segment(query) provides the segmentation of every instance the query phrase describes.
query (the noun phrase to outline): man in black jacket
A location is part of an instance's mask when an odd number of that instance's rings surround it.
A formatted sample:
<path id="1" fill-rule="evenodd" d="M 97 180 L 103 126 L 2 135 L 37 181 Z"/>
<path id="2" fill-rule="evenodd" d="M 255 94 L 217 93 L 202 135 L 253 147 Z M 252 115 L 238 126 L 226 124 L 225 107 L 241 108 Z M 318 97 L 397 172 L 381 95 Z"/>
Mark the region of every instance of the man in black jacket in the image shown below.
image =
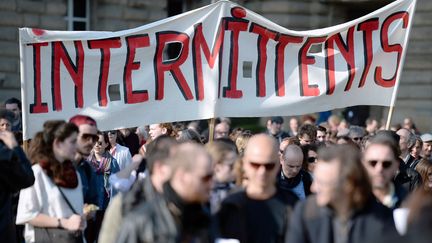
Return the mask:
<path id="1" fill-rule="evenodd" d="M 302 169 L 303 159 L 303 153 L 300 147 L 296 145 L 289 145 L 284 151 L 281 157 L 280 161 L 281 167 L 281 171 L 278 177 L 277 184 L 278 188 L 283 192 L 287 191 L 296 195 L 300 200 L 304 200 L 307 196 L 311 194 L 310 187 L 312 183 L 312 178 L 310 174 Z"/>
<path id="2" fill-rule="evenodd" d="M 375 237 L 385 234 L 397 234 L 393 222 L 392 211 L 377 202 L 373 195 L 367 173 L 361 163 L 361 155 L 357 148 L 351 145 L 337 145 L 320 150 L 314 174 L 314 181 L 311 189 L 317 195 L 308 197 L 306 201 L 297 204 L 290 225 L 287 242 L 294 243 L 331 243 L 335 242 L 354 243 L 374 242 Z"/>
<path id="3" fill-rule="evenodd" d="M 204 209 L 203 204 L 208 202 L 210 194 L 212 174 L 212 167 L 211 158 L 202 145 L 190 143 L 185 143 L 178 146 L 170 157 L 169 161 L 172 171 L 172 175 L 169 181 L 164 184 L 162 195 L 156 195 L 153 199 L 144 202 L 139 205 L 126 216 L 121 227 L 117 242 L 164 242 L 168 243 L 181 242 L 210 242 L 210 220 L 209 211 Z"/>
<path id="4" fill-rule="evenodd" d="M 218 237 L 226 239 L 236 239 L 242 242 L 284 242 L 288 226 L 288 218 L 290 217 L 292 208 L 297 200 L 294 194 L 290 196 L 281 194 L 276 187 L 276 176 L 279 171 L 280 165 L 278 153 L 278 143 L 274 138 L 266 134 L 259 134 L 250 138 L 244 153 L 243 161 L 244 165 L 243 169 L 248 180 L 245 190 L 233 194 L 227 197 L 222 203 L 221 208 L 217 215 Z"/>
<path id="5" fill-rule="evenodd" d="M 12 210 L 12 194 L 19 192 L 19 190 L 29 187 L 34 184 L 34 176 L 31 168 L 31 164 L 21 148 L 18 144 L 12 132 L 7 129 L 0 131 L 0 242 L 16 242 L 15 225 L 13 220 L 14 216 Z M 0 120 L 4 120 L 10 122 L 6 115 L 6 111 L 0 109 Z"/>

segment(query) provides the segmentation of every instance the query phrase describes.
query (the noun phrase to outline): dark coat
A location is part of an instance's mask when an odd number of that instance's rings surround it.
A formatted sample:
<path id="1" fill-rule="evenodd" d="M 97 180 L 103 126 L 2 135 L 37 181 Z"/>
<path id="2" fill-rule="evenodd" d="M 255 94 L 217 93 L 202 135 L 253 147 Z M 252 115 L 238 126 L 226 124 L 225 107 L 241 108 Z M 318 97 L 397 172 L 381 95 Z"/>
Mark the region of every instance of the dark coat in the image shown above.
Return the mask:
<path id="1" fill-rule="evenodd" d="M 315 196 L 311 196 L 307 200 L 297 204 L 292 217 L 288 234 L 288 242 L 293 243 L 331 243 L 336 242 L 334 238 L 333 221 L 334 218 L 332 210 L 326 207 L 321 207 L 317 205 Z M 397 234 L 394 224 L 392 211 L 381 204 L 378 203 L 375 198 L 371 198 L 365 208 L 355 213 L 350 220 L 351 227 L 349 231 L 347 242 L 352 243 L 357 243 L 374 242 L 375 237 L 387 234 Z"/>
<path id="2" fill-rule="evenodd" d="M 304 190 L 305 194 L 306 197 L 310 195 L 311 194 L 311 190 L 310 190 L 313 180 L 312 176 L 306 171 L 305 172 L 302 168 L 299 173 L 295 178 L 291 179 L 286 178 L 282 170 L 279 174 L 277 181 L 277 187 L 283 192 L 287 191 L 292 192 L 292 189 L 296 186 L 297 186 L 300 181 L 299 181 L 300 179 L 303 183 Z M 294 182 L 295 184 L 292 183 Z"/>
<path id="3" fill-rule="evenodd" d="M 174 191 L 170 185 L 166 183 L 163 188 L 163 195 L 157 195 L 153 198 L 142 203 L 132 210 L 124 219 L 116 242 L 120 243 L 157 242 L 171 243 L 182 242 L 192 242 L 203 243 L 210 242 L 210 216 L 201 205 L 194 204 L 192 205 L 185 204 Z"/>
<path id="4" fill-rule="evenodd" d="M 274 242 L 283 242 L 285 239 L 289 221 L 293 208 L 298 199 L 293 193 L 289 198 L 285 196 L 279 191 L 270 199 L 277 200 L 278 208 L 277 212 L 269 208 L 260 208 L 265 211 L 252 215 L 249 215 L 247 210 L 248 204 L 251 201 L 244 190 L 229 195 L 222 203 L 220 211 L 216 215 L 217 238 L 226 238 L 237 239 L 241 242 L 260 242 L 260 240 L 251 238 L 252 229 L 248 228 L 248 224 L 264 223 L 265 224 L 274 226 L 274 233 L 270 236 L 265 235 L 262 231 L 258 233 L 264 238 L 268 239 L 267 242 L 270 242 L 270 238 L 272 238 Z M 259 217 L 260 213 L 265 213 L 264 218 Z M 282 220 L 283 224 L 279 224 Z"/>
<path id="5" fill-rule="evenodd" d="M 0 141 L 0 242 L 15 242 L 15 223 L 13 219 L 14 217 L 12 210 L 12 194 L 17 192 L 22 189 L 32 186 L 35 180 L 31 165 L 29 161 L 21 148 L 22 147 L 16 147 L 12 150 L 7 147 Z"/>
<path id="6" fill-rule="evenodd" d="M 406 162 L 400 159 L 399 173 L 396 175 L 395 180 L 394 179 L 396 185 L 399 185 L 404 187 L 407 191 L 411 192 L 418 187 L 421 183 L 421 177 L 419 173 L 415 170 L 415 159 L 411 156 L 409 156 Z"/>

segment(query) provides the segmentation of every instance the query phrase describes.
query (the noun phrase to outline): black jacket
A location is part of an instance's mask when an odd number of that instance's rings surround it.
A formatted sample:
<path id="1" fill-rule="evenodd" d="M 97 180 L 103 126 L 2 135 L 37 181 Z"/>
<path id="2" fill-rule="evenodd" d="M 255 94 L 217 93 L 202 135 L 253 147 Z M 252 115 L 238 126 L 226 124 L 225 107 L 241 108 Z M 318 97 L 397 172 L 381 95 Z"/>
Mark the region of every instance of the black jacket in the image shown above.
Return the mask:
<path id="1" fill-rule="evenodd" d="M 334 238 L 334 231 L 333 222 L 334 218 L 332 210 L 326 207 L 321 207 L 317 205 L 315 196 L 310 196 L 307 200 L 297 204 L 292 217 L 288 234 L 288 242 L 293 243 L 332 243 L 337 241 Z M 352 243 L 358 243 L 373 242 L 376 237 L 386 234 L 397 234 L 394 224 L 392 210 L 378 203 L 375 198 L 371 197 L 366 207 L 354 214 L 349 221 L 350 226 L 347 242 Z"/>
<path id="2" fill-rule="evenodd" d="M 310 188 L 313 180 L 311 175 L 307 172 L 302 169 L 295 178 L 286 178 L 282 170 L 279 174 L 277 182 L 277 187 L 283 192 L 290 191 L 288 192 L 293 192 L 292 188 L 293 189 L 300 183 L 300 179 L 303 183 L 304 190 L 306 198 L 309 194 L 310 196 L 311 192 Z"/>
<path id="3" fill-rule="evenodd" d="M 222 203 L 221 207 L 216 216 L 217 238 L 237 239 L 241 242 L 265 242 L 269 243 L 276 242 L 284 242 L 289 225 L 288 224 L 294 206 L 298 199 L 293 193 L 289 198 L 285 196 L 279 191 L 273 196 L 266 200 L 254 200 L 249 198 L 244 190 L 229 195 Z"/>
<path id="4" fill-rule="evenodd" d="M 116 242 L 120 243 L 157 242 L 171 243 L 182 242 L 210 242 L 210 216 L 208 211 L 204 210 L 203 205 L 193 204 L 185 204 L 167 182 L 163 188 L 163 195 L 157 195 L 153 198 L 140 204 L 127 215 L 123 221 L 118 238 Z"/>
<path id="5" fill-rule="evenodd" d="M 12 194 L 17 192 L 22 189 L 32 186 L 34 182 L 34 175 L 29 161 L 23 151 L 19 146 L 11 150 L 0 141 L 0 242 L 15 242 L 15 224 L 13 220 L 14 216 L 12 210 L 12 202 L 11 200 Z"/>
<path id="6" fill-rule="evenodd" d="M 411 192 L 418 187 L 421 183 L 421 177 L 419 173 L 415 170 L 415 164 L 416 166 L 415 160 L 413 157 L 409 155 L 406 161 L 400 160 L 399 172 L 396 176 L 394 181 L 396 185 L 399 185 L 404 187 L 407 191 Z"/>

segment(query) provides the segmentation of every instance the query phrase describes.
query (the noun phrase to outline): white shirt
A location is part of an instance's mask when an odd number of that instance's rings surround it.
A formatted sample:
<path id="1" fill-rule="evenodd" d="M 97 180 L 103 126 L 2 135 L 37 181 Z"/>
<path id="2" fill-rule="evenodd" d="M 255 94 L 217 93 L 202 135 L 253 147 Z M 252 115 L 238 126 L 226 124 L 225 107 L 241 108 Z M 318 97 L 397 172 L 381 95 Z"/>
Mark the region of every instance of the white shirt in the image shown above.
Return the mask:
<path id="1" fill-rule="evenodd" d="M 110 154 L 115 158 L 119 166 L 120 170 L 122 170 L 126 167 L 132 162 L 132 157 L 128 147 L 127 149 L 127 147 L 117 144 L 116 144 L 115 148 L 110 150 Z"/>
<path id="2" fill-rule="evenodd" d="M 28 223 L 27 222 L 33 219 L 40 214 L 45 214 L 52 217 L 63 218 L 68 218 L 74 214 L 68 205 L 55 184 L 52 181 L 45 173 L 38 163 L 32 166 L 35 178 L 34 186 L 21 190 L 18 204 L 16 224 L 25 224 L 24 238 L 26 242 L 35 242 L 34 230 L 33 226 Z M 81 179 L 77 172 L 78 181 L 78 185 L 75 189 L 61 188 L 76 212 L 83 216 L 83 195 Z"/>

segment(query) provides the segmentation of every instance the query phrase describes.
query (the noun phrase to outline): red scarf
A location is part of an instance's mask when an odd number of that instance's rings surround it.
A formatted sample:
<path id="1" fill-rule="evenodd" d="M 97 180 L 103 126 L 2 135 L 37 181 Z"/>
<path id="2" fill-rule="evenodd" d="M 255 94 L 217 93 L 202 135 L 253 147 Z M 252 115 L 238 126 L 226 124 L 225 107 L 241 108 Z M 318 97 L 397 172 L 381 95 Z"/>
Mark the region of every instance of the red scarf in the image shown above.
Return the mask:
<path id="1" fill-rule="evenodd" d="M 71 161 L 67 160 L 62 163 L 57 161 L 53 160 L 44 159 L 39 161 L 39 164 L 47 175 L 53 180 L 56 185 L 61 187 L 68 188 L 76 188 L 78 185 L 78 180 L 75 167 Z"/>

